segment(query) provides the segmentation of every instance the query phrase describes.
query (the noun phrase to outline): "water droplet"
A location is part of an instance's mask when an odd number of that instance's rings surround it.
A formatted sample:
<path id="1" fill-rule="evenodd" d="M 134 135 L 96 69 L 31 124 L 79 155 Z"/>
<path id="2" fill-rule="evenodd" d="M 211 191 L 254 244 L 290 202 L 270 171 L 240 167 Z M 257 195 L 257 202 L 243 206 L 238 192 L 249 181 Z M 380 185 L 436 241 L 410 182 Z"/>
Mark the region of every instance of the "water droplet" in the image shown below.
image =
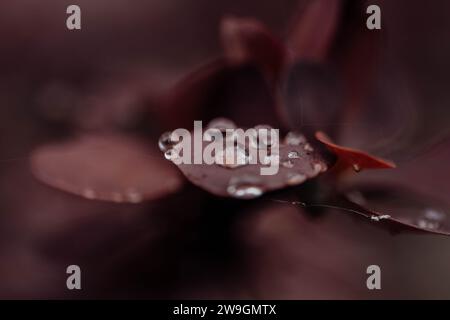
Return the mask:
<path id="1" fill-rule="evenodd" d="M 283 162 L 282 161 L 282 166 L 286 168 L 292 168 L 294 167 L 294 163 L 292 161 L 288 160 Z"/>
<path id="2" fill-rule="evenodd" d="M 169 150 L 165 151 L 164 155 L 167 160 L 172 160 L 174 158 L 176 154 L 174 150 L 172 149 L 167 149 Z"/>
<path id="3" fill-rule="evenodd" d="M 276 153 L 274 154 L 260 156 L 261 161 L 259 162 L 264 165 L 275 164 L 279 164 L 280 159 L 279 154 Z M 250 159 L 252 159 L 251 157 Z"/>
<path id="4" fill-rule="evenodd" d="M 95 191 L 94 190 L 90 188 L 87 188 L 83 190 L 83 196 L 88 199 L 95 199 L 96 195 Z"/>
<path id="5" fill-rule="evenodd" d="M 427 208 L 425 209 L 425 213 L 424 215 L 426 219 L 437 221 L 442 221 L 444 220 L 446 216 L 444 213 L 431 208 Z"/>
<path id="6" fill-rule="evenodd" d="M 431 208 L 425 208 L 423 217 L 419 218 L 417 222 L 417 225 L 422 228 L 427 229 L 433 230 L 438 229 L 445 218 L 445 214 L 441 212 Z"/>
<path id="7" fill-rule="evenodd" d="M 303 183 L 306 179 L 306 176 L 302 174 L 298 173 L 288 173 L 287 178 L 287 184 L 291 186 L 296 185 Z"/>
<path id="8" fill-rule="evenodd" d="M 304 146 L 304 150 L 307 152 L 313 152 L 314 150 L 312 146 L 308 143 L 307 142 Z"/>
<path id="9" fill-rule="evenodd" d="M 277 140 L 273 140 L 272 137 L 272 127 L 268 125 L 258 125 L 253 128 L 256 130 L 256 137 L 255 137 L 251 140 L 251 144 L 252 146 L 257 148 L 258 149 L 265 149 L 273 147 L 277 142 Z"/>
<path id="10" fill-rule="evenodd" d="M 439 223 L 434 221 L 430 221 L 426 219 L 419 219 L 417 223 L 417 225 L 421 228 L 433 230 L 438 229 L 440 225 Z"/>
<path id="11" fill-rule="evenodd" d="M 234 122 L 226 118 L 216 118 L 212 120 L 211 120 L 208 125 L 208 128 L 215 128 L 221 130 L 219 131 L 225 132 L 227 128 L 228 129 L 232 129 L 236 128 L 236 126 Z"/>
<path id="12" fill-rule="evenodd" d="M 138 203 L 142 202 L 143 198 L 141 193 L 134 189 L 127 190 L 126 197 L 128 201 L 134 203 Z"/>
<path id="13" fill-rule="evenodd" d="M 313 165 L 313 169 L 316 174 L 318 174 L 318 173 L 326 171 L 327 167 L 324 165 L 320 163 L 314 163 Z"/>
<path id="14" fill-rule="evenodd" d="M 166 132 L 162 134 L 159 139 L 158 144 L 159 147 L 162 152 L 165 152 L 170 149 L 176 144 L 175 142 L 171 140 L 171 136 L 172 132 Z"/>
<path id="15" fill-rule="evenodd" d="M 221 150 L 216 154 L 215 159 L 216 164 L 228 168 L 235 168 L 247 165 L 250 161 L 250 157 L 246 151 L 243 147 L 238 145 L 239 146 L 228 146 L 223 150 Z"/>
<path id="16" fill-rule="evenodd" d="M 300 156 L 298 152 L 296 151 L 290 151 L 288 154 L 288 158 L 291 159 L 296 159 L 300 158 Z"/>
<path id="17" fill-rule="evenodd" d="M 285 138 L 284 143 L 288 145 L 295 146 L 297 146 L 303 143 L 306 143 L 306 138 L 301 134 L 297 132 L 288 132 L 288 133 Z"/>
<path id="18" fill-rule="evenodd" d="M 356 173 L 357 171 L 357 173 L 361 171 L 361 166 L 360 168 L 359 164 L 356 163 L 352 165 L 353 168 Z"/>
<path id="19" fill-rule="evenodd" d="M 376 216 L 378 215 L 373 215 L 370 217 L 372 221 L 376 221 L 378 222 L 382 220 L 391 218 L 391 216 L 389 215 L 384 215 Z"/>
<path id="20" fill-rule="evenodd" d="M 227 188 L 227 192 L 233 197 L 243 199 L 252 199 L 261 196 L 263 193 L 263 189 L 256 183 L 243 179 L 235 178 L 237 179 L 231 179 L 228 187 Z"/>

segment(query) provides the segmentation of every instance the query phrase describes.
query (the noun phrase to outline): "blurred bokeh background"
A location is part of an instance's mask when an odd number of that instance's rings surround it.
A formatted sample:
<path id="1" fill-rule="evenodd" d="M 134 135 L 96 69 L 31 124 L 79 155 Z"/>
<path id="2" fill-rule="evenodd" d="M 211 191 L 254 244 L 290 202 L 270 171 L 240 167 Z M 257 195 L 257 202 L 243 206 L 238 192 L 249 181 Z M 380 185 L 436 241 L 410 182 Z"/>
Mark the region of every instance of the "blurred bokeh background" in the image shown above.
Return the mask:
<path id="1" fill-rule="evenodd" d="M 189 0 L 80 0 L 74 2 L 54 0 L 7 0 L 0 2 L 0 298 L 242 298 L 291 299 L 314 298 L 450 298 L 450 239 L 438 235 L 392 234 L 371 224 L 332 210 L 318 219 L 308 219 L 295 207 L 264 200 L 243 202 L 215 197 L 185 182 L 180 191 L 138 204 L 120 204 L 84 199 L 42 184 L 31 173 L 30 156 L 36 147 L 69 139 L 80 132 L 114 131 L 139 137 L 156 148 L 156 137 L 168 128 L 158 115 L 164 113 L 162 99 L 181 78 L 201 64 L 222 54 L 219 32 L 220 19 L 230 15 L 255 18 L 266 24 L 279 38 L 284 39 L 291 19 L 306 0 L 229 0 L 225 1 Z M 418 106 L 423 113 L 415 122 L 417 143 L 441 141 L 448 131 L 450 115 L 450 3 L 444 0 L 422 1 L 374 1 L 382 7 L 382 27 L 386 30 L 380 50 L 383 60 L 378 67 L 383 71 L 383 101 L 399 108 L 391 115 L 377 113 L 379 123 L 387 122 L 395 129 L 411 117 L 410 105 Z M 422 153 L 417 169 L 418 183 L 439 183 L 440 197 L 448 201 L 450 189 L 447 148 L 443 158 L 429 159 Z M 366 287 L 366 266 L 377 263 L 382 269 L 382 291 L 369 291 Z M 66 27 L 66 7 L 71 4 L 80 5 L 82 14 L 82 31 L 69 31 Z M 78 264 L 82 270 L 82 291 L 69 291 L 66 287 L 66 266 Z M 404 147 L 389 154 L 401 164 L 419 156 Z M 374 141 L 388 135 L 374 124 L 367 133 Z M 415 149 L 415 140 L 411 140 L 408 148 Z"/>

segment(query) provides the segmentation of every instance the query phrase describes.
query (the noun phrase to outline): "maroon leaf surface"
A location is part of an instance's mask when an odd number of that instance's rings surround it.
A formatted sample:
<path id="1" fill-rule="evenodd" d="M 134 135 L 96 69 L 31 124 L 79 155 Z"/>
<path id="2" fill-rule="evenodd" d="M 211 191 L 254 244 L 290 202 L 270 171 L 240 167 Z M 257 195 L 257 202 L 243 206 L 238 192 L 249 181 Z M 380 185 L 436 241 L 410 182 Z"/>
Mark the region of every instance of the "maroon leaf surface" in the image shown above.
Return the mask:
<path id="1" fill-rule="evenodd" d="M 275 175 L 261 175 L 261 168 L 267 168 L 268 164 L 262 164 L 261 157 L 257 156 L 257 163 L 250 161 L 251 153 L 247 146 L 234 146 L 234 156 L 233 160 L 236 164 L 238 158 L 245 159 L 241 165 L 235 165 L 231 166 L 219 164 L 216 157 L 214 164 L 192 164 L 196 153 L 200 159 L 209 143 L 204 141 L 200 149 L 192 149 L 190 164 L 184 163 L 179 164 L 178 167 L 191 182 L 205 190 L 219 196 L 246 199 L 256 198 L 269 191 L 301 184 L 327 170 L 330 162 L 326 159 L 310 145 L 301 134 L 290 132 L 279 146 L 279 154 L 272 154 L 265 156 L 271 159 L 277 159 L 279 170 Z M 170 156 L 177 145 L 172 149 L 166 151 L 169 159 L 175 159 Z M 225 154 L 230 151 L 225 148 Z"/>
<path id="2" fill-rule="evenodd" d="M 342 0 L 317 0 L 313 1 L 309 1 L 301 8 L 299 13 L 293 23 L 291 29 L 288 39 L 288 46 L 291 51 L 291 60 L 296 61 L 301 60 L 305 60 L 318 62 L 322 62 L 326 59 L 333 44 L 334 37 L 337 31 L 339 24 L 342 4 Z"/>
<path id="3" fill-rule="evenodd" d="M 336 45 L 333 50 L 332 59 L 340 73 L 343 83 L 344 115 L 340 121 L 348 121 L 348 117 L 352 117 L 352 113 L 364 107 L 369 98 L 381 57 L 386 44 L 383 40 L 384 29 L 380 30 L 369 30 L 366 26 L 366 20 L 368 16 L 366 13 L 367 5 L 365 0 L 355 0 L 347 3 L 345 14 L 342 22 L 340 26 L 339 34 L 336 40 Z"/>
<path id="4" fill-rule="evenodd" d="M 289 69 L 283 89 L 283 105 L 284 111 L 288 116 L 288 120 L 291 128 L 308 132 L 313 133 L 318 130 L 323 130 L 331 134 L 337 131 L 338 126 L 337 119 L 342 106 L 342 102 L 340 90 L 341 84 L 335 70 L 329 65 L 306 62 L 298 62 Z"/>
<path id="5" fill-rule="evenodd" d="M 165 122 L 171 126 L 187 128 L 191 126 L 194 119 L 201 119 L 203 114 L 207 112 L 208 107 L 214 102 L 216 95 L 220 93 L 221 88 L 226 81 L 228 73 L 227 69 L 227 65 L 224 59 L 216 59 L 202 65 L 178 81 L 163 100 L 164 106 Z"/>
<path id="6" fill-rule="evenodd" d="M 227 61 L 233 65 L 241 65 L 249 63 L 254 64 L 260 67 L 271 82 L 277 81 L 284 65 L 285 55 L 285 51 L 284 46 L 262 23 L 257 20 L 248 18 L 238 18 L 230 17 L 223 20 L 221 26 L 221 37 Z"/>
<path id="7" fill-rule="evenodd" d="M 202 66 L 184 78 L 176 85 L 167 98 L 167 122 L 174 127 L 191 128 L 194 120 L 209 121 L 218 117 L 227 117 L 239 122 L 244 126 L 254 126 L 260 123 L 268 124 L 278 128 L 284 128 L 276 107 L 277 103 L 274 93 L 258 67 L 247 65 L 236 67 L 229 66 L 224 59 L 219 59 Z"/>
<path id="8" fill-rule="evenodd" d="M 39 180 L 53 187 L 88 198 L 108 201 L 136 203 L 161 197 L 174 192 L 180 188 L 182 181 L 175 168 L 165 161 L 162 156 L 151 147 L 132 139 L 116 135 L 90 136 L 85 135 L 69 142 L 40 147 L 33 152 L 31 162 L 33 173 Z"/>
<path id="9" fill-rule="evenodd" d="M 378 185 L 356 185 L 347 191 L 347 198 L 361 207 L 356 209 L 375 222 L 385 222 L 390 226 L 393 231 L 402 231 L 401 226 L 396 226 L 395 223 L 403 224 L 405 227 L 438 234 L 446 235 L 450 235 L 450 211 L 447 205 L 434 198 L 403 188 L 396 186 L 391 186 L 384 184 Z"/>

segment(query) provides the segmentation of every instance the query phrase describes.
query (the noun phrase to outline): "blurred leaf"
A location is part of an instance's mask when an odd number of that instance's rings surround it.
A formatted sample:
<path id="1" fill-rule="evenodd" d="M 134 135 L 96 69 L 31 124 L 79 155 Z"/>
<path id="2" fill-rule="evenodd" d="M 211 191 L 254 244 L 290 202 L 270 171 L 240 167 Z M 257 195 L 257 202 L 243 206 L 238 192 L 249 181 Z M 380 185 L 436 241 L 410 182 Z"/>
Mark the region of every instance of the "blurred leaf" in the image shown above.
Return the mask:
<path id="1" fill-rule="evenodd" d="M 249 127 L 259 124 L 267 124 L 279 128 L 283 128 L 276 107 L 277 102 L 273 92 L 257 67 L 247 65 L 239 67 L 229 66 L 224 59 L 218 59 L 204 65 L 181 80 L 169 94 L 167 98 L 167 123 L 171 123 L 173 127 L 180 127 L 187 128 L 191 127 L 194 120 L 209 121 L 218 117 L 228 117 L 240 125 Z"/>
<path id="2" fill-rule="evenodd" d="M 136 141 L 125 137 L 112 135 L 96 136 L 90 136 L 86 135 L 65 143 L 44 146 L 36 149 L 32 154 L 31 163 L 34 175 L 41 181 L 53 187 L 91 199 L 95 199 L 107 201 L 136 203 L 161 197 L 174 192 L 180 188 L 182 181 L 175 168 L 165 161 L 163 157 L 152 148 Z"/>
<path id="3" fill-rule="evenodd" d="M 373 185 L 368 184 L 353 186 L 350 190 L 346 191 L 346 195 L 349 200 L 366 209 L 364 212 L 370 219 L 376 222 L 400 223 L 412 228 L 437 234 L 450 235 L 450 208 L 437 200 L 415 192 L 396 186 L 382 185 Z"/>
<path id="4" fill-rule="evenodd" d="M 318 62 L 322 62 L 326 59 L 333 44 L 335 36 L 339 27 L 342 3 L 342 0 L 315 0 L 313 1 L 308 1 L 304 7 L 300 11 L 293 23 L 291 29 L 287 42 L 292 55 L 291 59 L 294 62 L 302 60 Z"/>
<path id="5" fill-rule="evenodd" d="M 330 66 L 304 62 L 298 62 L 289 69 L 286 81 L 283 90 L 283 110 L 288 116 L 288 120 L 291 128 L 305 132 L 312 133 L 318 130 L 323 130 L 332 133 L 337 130 L 337 119 L 342 105 L 340 88 L 341 84 L 335 72 Z"/>
<path id="6" fill-rule="evenodd" d="M 269 80 L 273 83 L 279 79 L 284 64 L 285 56 L 285 52 L 284 45 L 273 35 L 269 29 L 256 19 L 228 17 L 222 20 L 221 29 L 221 37 L 227 61 L 233 65 L 254 64 L 260 67 Z"/>

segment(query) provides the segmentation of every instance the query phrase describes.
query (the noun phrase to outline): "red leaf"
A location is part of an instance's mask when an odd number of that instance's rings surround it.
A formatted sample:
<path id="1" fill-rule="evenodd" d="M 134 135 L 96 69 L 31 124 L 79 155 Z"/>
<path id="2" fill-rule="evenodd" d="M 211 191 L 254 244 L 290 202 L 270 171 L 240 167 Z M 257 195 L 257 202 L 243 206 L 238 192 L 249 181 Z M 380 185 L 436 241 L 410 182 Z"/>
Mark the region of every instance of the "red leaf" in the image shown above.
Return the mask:
<path id="1" fill-rule="evenodd" d="M 381 169 L 394 168 L 397 166 L 392 162 L 379 158 L 375 157 L 364 152 L 358 150 L 345 147 L 334 144 L 327 135 L 320 131 L 316 133 L 316 138 L 328 148 L 331 152 L 335 153 L 338 158 L 337 168 L 341 169 L 345 169 L 351 167 L 356 171 L 359 171 L 365 169 Z"/>
<path id="2" fill-rule="evenodd" d="M 362 183 L 387 184 L 394 185 L 404 188 L 413 188 L 414 191 L 423 194 L 430 195 L 439 199 L 446 200 L 450 207 L 449 199 L 450 189 L 450 170 L 446 169 L 447 164 L 450 163 L 450 139 L 448 139 L 418 155 L 414 158 L 407 161 L 402 161 L 396 170 L 390 171 L 367 172 L 365 175 L 356 175 L 348 176 L 347 184 Z"/>
<path id="3" fill-rule="evenodd" d="M 107 201 L 136 203 L 161 197 L 174 192 L 180 188 L 182 181 L 174 167 L 170 166 L 159 153 L 155 153 L 152 149 L 134 140 L 119 136 L 109 135 L 107 136 L 83 136 L 75 140 L 60 144 L 44 146 L 34 151 L 31 158 L 32 169 L 35 176 L 41 181 L 53 187 L 88 198 Z"/>
<path id="4" fill-rule="evenodd" d="M 293 26 L 289 36 L 288 43 L 292 51 L 292 60 L 309 60 L 317 62 L 323 62 L 327 57 L 332 46 L 339 22 L 341 13 L 342 0 L 315 0 L 309 1 L 305 8 L 300 13 L 293 24 Z"/>
<path id="5" fill-rule="evenodd" d="M 266 192 L 292 186 L 300 185 L 307 180 L 313 178 L 326 171 L 329 165 L 328 161 L 323 158 L 320 153 L 313 149 L 306 140 L 299 140 L 295 143 L 280 142 L 279 151 L 279 155 L 271 155 L 279 158 L 279 171 L 273 175 L 261 175 L 261 168 L 269 166 L 263 165 L 259 156 L 258 157 L 257 163 L 249 163 L 238 166 L 224 166 L 216 163 L 210 164 L 193 164 L 194 155 L 197 150 L 194 147 L 191 153 L 191 164 L 182 163 L 177 166 L 191 182 L 205 190 L 216 195 L 226 197 L 233 197 L 243 199 L 247 199 L 259 197 Z M 248 159 L 249 154 L 247 146 L 243 146 L 240 148 L 235 148 L 233 152 L 244 158 Z M 208 144 L 207 142 L 203 142 L 202 148 L 197 152 L 201 152 L 200 157 Z"/>
<path id="6" fill-rule="evenodd" d="M 338 127 L 336 124 L 342 105 L 341 92 L 340 94 L 341 85 L 339 78 L 333 69 L 326 65 L 304 62 L 298 62 L 290 68 L 282 91 L 284 100 L 284 104 L 280 105 L 284 108 L 291 128 L 301 129 L 303 131 L 307 130 L 307 134 L 312 134 L 318 130 L 323 130 L 329 133 L 334 133 Z"/>
<path id="7" fill-rule="evenodd" d="M 386 58 L 382 55 L 384 47 L 382 35 L 383 30 L 370 30 L 365 27 L 366 11 L 367 6 L 364 1 L 352 1 L 346 8 L 345 19 L 340 27 L 340 33 L 333 51 L 332 59 L 342 79 L 343 107 L 339 121 L 345 123 L 354 123 L 359 113 L 363 111 L 371 101 L 369 99 L 374 90 L 375 81 L 380 68 L 381 57 Z M 341 129 L 345 130 L 349 126 L 342 126 Z M 360 122 L 355 125 L 363 125 Z"/>
<path id="8" fill-rule="evenodd" d="M 165 121 L 169 126 L 176 127 L 190 127 L 195 119 L 201 119 L 205 111 L 214 99 L 216 95 L 224 85 L 228 76 L 228 70 L 227 65 L 224 59 L 216 59 L 202 65 L 181 79 L 170 91 L 164 98 Z"/>
<path id="9" fill-rule="evenodd" d="M 167 98 L 167 123 L 171 123 L 172 127 L 180 127 L 187 128 L 191 127 L 194 120 L 209 121 L 218 117 L 227 117 L 238 121 L 244 126 L 253 126 L 260 123 L 268 124 L 278 128 L 284 127 L 280 120 L 274 94 L 258 68 L 250 65 L 235 67 L 229 66 L 224 59 L 219 59 L 202 66 L 187 76 L 179 82 Z"/>
<path id="10" fill-rule="evenodd" d="M 221 26 L 221 36 L 226 58 L 233 65 L 241 65 L 249 63 L 254 63 L 260 67 L 269 79 L 273 82 L 278 80 L 282 69 L 284 65 L 285 55 L 284 45 L 260 22 L 254 19 L 246 18 L 240 18 L 228 17 L 223 20 Z"/>
<path id="11" fill-rule="evenodd" d="M 386 222 L 392 229 L 392 231 L 401 231 L 409 229 L 446 235 L 450 235 L 450 214 L 449 207 L 435 199 L 426 196 L 398 186 L 392 186 L 384 184 L 374 185 L 365 184 L 352 187 L 346 191 L 346 196 L 353 204 L 356 210 L 375 222 Z M 407 229 L 402 228 L 403 224 Z"/>

